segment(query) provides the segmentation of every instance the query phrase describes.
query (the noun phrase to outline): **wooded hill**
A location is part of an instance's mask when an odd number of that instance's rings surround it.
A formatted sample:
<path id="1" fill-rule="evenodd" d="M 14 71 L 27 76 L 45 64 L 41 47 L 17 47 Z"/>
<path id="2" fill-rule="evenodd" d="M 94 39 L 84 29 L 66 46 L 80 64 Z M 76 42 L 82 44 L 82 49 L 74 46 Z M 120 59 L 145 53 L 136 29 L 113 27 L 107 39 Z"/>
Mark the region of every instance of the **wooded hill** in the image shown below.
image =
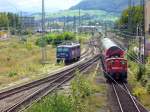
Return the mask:
<path id="1" fill-rule="evenodd" d="M 70 8 L 71 10 L 80 9 L 78 8 L 85 10 L 103 10 L 109 12 L 121 12 L 128 7 L 128 0 L 84 0 L 82 1 L 78 4 Z M 138 1 L 140 0 L 133 0 L 135 1 L 131 4 L 137 4 L 139 3 Z"/>

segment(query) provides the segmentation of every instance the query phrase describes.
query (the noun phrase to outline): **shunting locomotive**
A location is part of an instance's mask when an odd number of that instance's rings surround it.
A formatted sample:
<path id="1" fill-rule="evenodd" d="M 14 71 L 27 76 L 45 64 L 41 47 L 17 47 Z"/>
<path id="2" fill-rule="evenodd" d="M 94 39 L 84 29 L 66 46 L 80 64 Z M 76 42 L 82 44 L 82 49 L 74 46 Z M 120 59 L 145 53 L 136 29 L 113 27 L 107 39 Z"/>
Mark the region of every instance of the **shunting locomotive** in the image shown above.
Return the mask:
<path id="1" fill-rule="evenodd" d="M 109 81 L 111 80 L 122 81 L 126 82 L 127 80 L 127 59 L 125 59 L 125 51 L 122 49 L 111 40 L 112 39 L 107 38 L 103 38 L 102 40 L 101 38 L 102 48 L 102 59 L 101 57 L 102 61 L 103 69 L 105 78 Z"/>
<path id="2" fill-rule="evenodd" d="M 76 61 L 78 61 L 79 60 L 81 55 L 81 51 L 80 44 L 76 42 L 66 42 L 68 43 L 64 43 L 58 46 L 57 45 L 57 50 L 56 54 L 57 62 L 58 63 L 63 60 L 65 63 L 70 63 Z"/>

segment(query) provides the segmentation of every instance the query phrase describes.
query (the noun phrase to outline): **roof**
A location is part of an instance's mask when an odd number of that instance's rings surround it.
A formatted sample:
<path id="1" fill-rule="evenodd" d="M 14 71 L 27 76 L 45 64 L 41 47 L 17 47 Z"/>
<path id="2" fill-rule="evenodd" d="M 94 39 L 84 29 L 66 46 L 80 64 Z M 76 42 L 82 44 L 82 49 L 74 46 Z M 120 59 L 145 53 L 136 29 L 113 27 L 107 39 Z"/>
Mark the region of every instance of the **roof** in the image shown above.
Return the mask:
<path id="1" fill-rule="evenodd" d="M 120 55 L 120 57 L 123 57 L 124 55 L 124 50 L 122 49 L 110 39 L 108 38 L 103 38 L 102 41 L 103 46 L 105 50 L 103 51 L 105 51 L 105 55 L 108 57 L 115 55 Z"/>
<path id="2" fill-rule="evenodd" d="M 118 47 L 119 48 L 111 39 L 107 38 L 104 38 L 101 40 L 104 48 L 107 49 L 114 47 Z"/>
<path id="3" fill-rule="evenodd" d="M 103 26 L 80 26 L 77 28 L 101 28 Z"/>
<path id="4" fill-rule="evenodd" d="M 114 59 L 113 60 L 115 59 L 124 60 L 128 61 L 126 60 L 128 59 L 122 58 L 108 58 L 107 61 Z"/>
<path id="5" fill-rule="evenodd" d="M 63 44 L 56 47 L 76 47 L 81 45 L 78 43 L 65 43 L 67 44 Z"/>

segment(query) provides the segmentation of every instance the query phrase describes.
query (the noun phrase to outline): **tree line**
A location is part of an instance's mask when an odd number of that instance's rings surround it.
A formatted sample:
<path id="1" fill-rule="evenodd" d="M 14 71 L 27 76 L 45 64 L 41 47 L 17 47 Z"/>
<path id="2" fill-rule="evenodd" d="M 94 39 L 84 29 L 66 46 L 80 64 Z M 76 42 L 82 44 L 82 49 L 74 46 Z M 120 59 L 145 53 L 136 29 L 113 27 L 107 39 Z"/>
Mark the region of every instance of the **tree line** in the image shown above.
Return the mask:
<path id="1" fill-rule="evenodd" d="M 9 13 L 4 12 L 0 12 L 0 29 L 3 30 L 8 30 L 9 29 L 10 30 L 14 28 L 18 29 L 17 28 L 19 29 L 20 24 L 19 20 L 19 16 L 16 14 L 8 12 Z"/>

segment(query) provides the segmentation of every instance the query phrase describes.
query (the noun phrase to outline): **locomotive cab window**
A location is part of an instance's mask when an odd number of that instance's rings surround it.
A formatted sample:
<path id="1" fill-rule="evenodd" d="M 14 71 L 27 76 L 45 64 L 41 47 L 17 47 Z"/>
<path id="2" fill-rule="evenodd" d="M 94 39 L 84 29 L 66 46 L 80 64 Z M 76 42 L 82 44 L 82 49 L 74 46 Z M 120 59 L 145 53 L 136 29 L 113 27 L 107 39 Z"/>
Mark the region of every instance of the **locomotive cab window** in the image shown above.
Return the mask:
<path id="1" fill-rule="evenodd" d="M 62 48 L 57 48 L 57 52 L 62 52 Z"/>
<path id="2" fill-rule="evenodd" d="M 64 47 L 63 52 L 68 52 L 69 50 L 69 48 L 65 48 Z"/>

